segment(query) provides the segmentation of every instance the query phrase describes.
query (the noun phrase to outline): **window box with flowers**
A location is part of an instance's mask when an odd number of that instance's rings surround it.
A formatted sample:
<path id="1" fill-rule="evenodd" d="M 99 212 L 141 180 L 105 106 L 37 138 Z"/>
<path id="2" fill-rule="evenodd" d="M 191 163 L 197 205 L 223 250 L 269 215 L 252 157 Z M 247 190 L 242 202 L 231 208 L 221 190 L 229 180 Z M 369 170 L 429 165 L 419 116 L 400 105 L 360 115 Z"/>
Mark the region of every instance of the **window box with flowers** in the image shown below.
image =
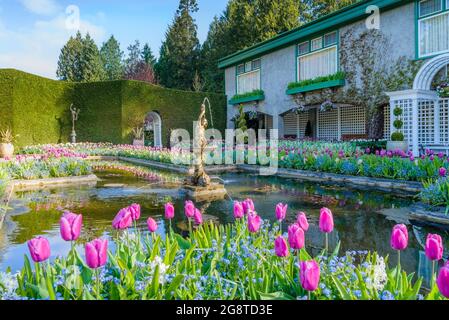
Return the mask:
<path id="1" fill-rule="evenodd" d="M 287 95 L 291 95 L 323 89 L 325 88 L 338 87 L 344 86 L 346 83 L 345 78 L 346 76 L 344 72 L 338 72 L 332 75 L 322 77 L 318 77 L 313 79 L 290 83 L 286 92 Z"/>
<path id="2" fill-rule="evenodd" d="M 263 90 L 254 90 L 254 91 L 243 94 L 238 94 L 232 97 L 229 101 L 230 104 L 235 105 L 251 102 L 257 101 L 261 101 L 265 100 L 265 95 Z"/>

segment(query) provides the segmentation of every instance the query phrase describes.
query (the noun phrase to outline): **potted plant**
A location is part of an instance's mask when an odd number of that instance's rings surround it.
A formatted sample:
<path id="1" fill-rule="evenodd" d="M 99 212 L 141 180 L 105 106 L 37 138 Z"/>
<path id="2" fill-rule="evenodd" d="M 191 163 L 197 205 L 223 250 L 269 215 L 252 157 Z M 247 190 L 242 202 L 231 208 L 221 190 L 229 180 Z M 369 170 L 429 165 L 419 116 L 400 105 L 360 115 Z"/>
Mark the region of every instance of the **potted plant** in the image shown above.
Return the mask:
<path id="1" fill-rule="evenodd" d="M 11 158 L 14 154 L 14 149 L 13 142 L 15 138 L 15 136 L 13 136 L 12 131 L 8 128 L 4 130 L 0 130 L 0 158 Z"/>
<path id="2" fill-rule="evenodd" d="M 133 141 L 133 145 L 136 146 L 144 146 L 144 131 L 142 127 L 136 127 L 132 129 Z"/>
<path id="3" fill-rule="evenodd" d="M 387 144 L 387 150 L 390 151 L 396 151 L 400 150 L 406 152 L 408 151 L 408 142 L 404 140 L 404 134 L 400 131 L 403 127 L 403 121 L 399 118 L 402 116 L 403 112 L 402 108 L 398 107 L 397 106 L 394 110 L 394 114 L 396 118 L 396 119 L 393 124 L 393 125 L 396 130 L 391 136 L 391 140 Z"/>

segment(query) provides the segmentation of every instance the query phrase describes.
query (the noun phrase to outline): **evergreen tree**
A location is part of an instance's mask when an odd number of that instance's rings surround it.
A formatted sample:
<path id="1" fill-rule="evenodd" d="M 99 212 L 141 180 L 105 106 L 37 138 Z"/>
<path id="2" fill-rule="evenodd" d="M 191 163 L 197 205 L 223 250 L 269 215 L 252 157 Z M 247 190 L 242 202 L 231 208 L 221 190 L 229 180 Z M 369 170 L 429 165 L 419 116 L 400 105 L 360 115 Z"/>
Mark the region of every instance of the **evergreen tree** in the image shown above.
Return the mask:
<path id="1" fill-rule="evenodd" d="M 162 45 L 160 51 L 160 57 L 156 69 L 158 78 L 161 84 L 167 87 L 188 90 L 192 89 L 195 73 L 198 69 L 200 46 L 197 36 L 197 27 L 191 14 L 198 11 L 197 0 L 180 0 L 179 8 L 176 12 L 174 20 L 172 24 L 168 29 L 165 40 Z"/>
<path id="2" fill-rule="evenodd" d="M 102 64 L 99 50 L 96 44 L 89 34 L 88 32 L 83 41 L 81 60 L 80 64 L 82 72 L 82 78 L 81 82 L 91 82 L 100 81 L 105 78 L 105 73 Z"/>
<path id="3" fill-rule="evenodd" d="M 109 40 L 103 44 L 102 49 L 101 47 L 100 54 L 102 63 L 105 74 L 105 80 L 117 80 L 122 79 L 123 75 L 123 53 L 120 48 L 120 45 L 116 39 L 112 35 Z"/>
<path id="4" fill-rule="evenodd" d="M 360 1 L 361 0 L 301 0 L 305 2 L 309 12 L 309 19 L 313 20 L 329 14 L 342 8 Z"/>
<path id="5" fill-rule="evenodd" d="M 59 58 L 57 71 L 56 73 L 57 77 L 61 80 L 73 82 L 78 82 L 82 81 L 82 74 L 81 65 L 83 46 L 83 40 L 82 36 L 80 32 L 78 32 L 75 37 L 71 37 L 61 50 Z"/>
<path id="6" fill-rule="evenodd" d="M 142 81 L 153 84 L 157 84 L 157 79 L 154 70 L 153 66 L 146 61 L 144 57 L 148 57 L 148 51 L 141 50 L 140 43 L 137 39 L 134 44 L 130 45 L 127 49 L 128 49 L 128 55 L 126 59 L 125 58 L 124 78 L 128 80 L 133 80 Z"/>
<path id="7" fill-rule="evenodd" d="M 141 56 L 145 63 L 153 67 L 155 66 L 157 61 L 153 54 L 152 50 L 148 43 L 146 43 L 143 48 L 142 51 Z"/>

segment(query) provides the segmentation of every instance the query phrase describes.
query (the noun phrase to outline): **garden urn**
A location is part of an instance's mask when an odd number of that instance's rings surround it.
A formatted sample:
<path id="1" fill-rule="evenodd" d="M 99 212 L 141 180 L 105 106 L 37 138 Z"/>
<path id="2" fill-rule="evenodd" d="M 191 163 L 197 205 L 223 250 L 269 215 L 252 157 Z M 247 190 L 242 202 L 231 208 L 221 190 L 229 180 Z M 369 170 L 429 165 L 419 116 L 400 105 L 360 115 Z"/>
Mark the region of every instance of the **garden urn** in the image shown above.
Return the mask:
<path id="1" fill-rule="evenodd" d="M 14 147 L 12 143 L 0 143 L 0 158 L 11 158 L 14 154 Z"/>

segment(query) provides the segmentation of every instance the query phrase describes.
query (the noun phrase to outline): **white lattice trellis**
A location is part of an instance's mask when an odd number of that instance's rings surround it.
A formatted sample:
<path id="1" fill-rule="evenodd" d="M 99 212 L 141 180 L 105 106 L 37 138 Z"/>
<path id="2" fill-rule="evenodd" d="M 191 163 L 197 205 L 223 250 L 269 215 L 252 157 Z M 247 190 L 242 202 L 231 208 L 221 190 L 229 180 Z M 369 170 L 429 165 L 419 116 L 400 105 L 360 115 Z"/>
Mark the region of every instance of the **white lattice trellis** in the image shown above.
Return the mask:
<path id="1" fill-rule="evenodd" d="M 384 139 L 390 140 L 391 133 L 390 126 L 391 128 L 390 119 L 390 107 L 389 105 L 384 107 Z"/>
<path id="2" fill-rule="evenodd" d="M 403 114 L 400 118 L 403 122 L 403 127 L 401 131 L 404 135 L 405 140 L 411 143 L 412 139 L 412 117 L 413 101 L 410 99 L 404 99 L 400 100 L 396 100 L 392 101 L 393 109 L 399 107 L 403 110 Z M 394 114 L 390 114 L 391 128 L 392 132 L 397 131 L 393 127 L 393 123 L 396 118 Z"/>
<path id="3" fill-rule="evenodd" d="M 305 137 L 305 132 L 307 124 L 309 120 L 309 112 L 305 112 L 298 114 L 292 112 L 287 114 L 284 117 L 284 135 L 292 136 L 296 136 L 299 140 Z"/>
<path id="4" fill-rule="evenodd" d="M 351 135 L 366 134 L 366 115 L 365 108 L 360 106 L 342 106 L 341 109 L 341 135 Z"/>
<path id="5" fill-rule="evenodd" d="M 318 120 L 318 138 L 324 140 L 338 140 L 339 138 L 338 114 L 338 109 L 332 109 L 334 110 L 323 112 L 319 111 L 317 112 Z"/>
<path id="6" fill-rule="evenodd" d="M 449 99 L 442 99 L 439 101 L 440 113 L 440 120 L 439 118 L 440 126 L 440 142 L 443 144 L 449 144 Z"/>
<path id="7" fill-rule="evenodd" d="M 419 145 L 426 145 L 435 143 L 435 105 L 434 101 L 430 100 L 419 100 L 418 103 L 418 133 L 419 131 L 418 140 Z"/>

